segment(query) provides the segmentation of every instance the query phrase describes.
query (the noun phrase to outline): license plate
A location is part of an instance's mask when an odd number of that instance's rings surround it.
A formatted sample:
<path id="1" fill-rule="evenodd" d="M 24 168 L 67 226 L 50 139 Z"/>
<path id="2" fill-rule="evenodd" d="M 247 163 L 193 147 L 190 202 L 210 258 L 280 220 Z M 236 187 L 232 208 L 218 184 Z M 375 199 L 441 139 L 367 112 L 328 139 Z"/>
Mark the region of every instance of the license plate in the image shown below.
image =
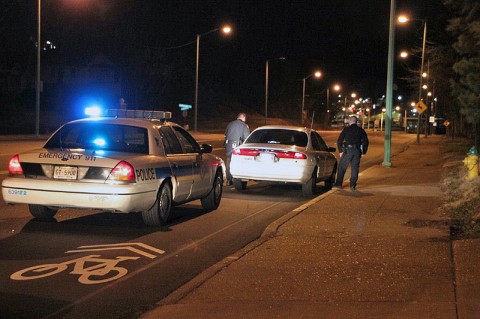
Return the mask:
<path id="1" fill-rule="evenodd" d="M 270 153 L 260 153 L 256 160 L 258 160 L 262 162 L 274 162 L 275 155 Z"/>
<path id="2" fill-rule="evenodd" d="M 55 179 L 59 179 L 72 180 L 77 179 L 77 167 L 59 166 L 55 166 L 54 173 L 54 177 Z"/>

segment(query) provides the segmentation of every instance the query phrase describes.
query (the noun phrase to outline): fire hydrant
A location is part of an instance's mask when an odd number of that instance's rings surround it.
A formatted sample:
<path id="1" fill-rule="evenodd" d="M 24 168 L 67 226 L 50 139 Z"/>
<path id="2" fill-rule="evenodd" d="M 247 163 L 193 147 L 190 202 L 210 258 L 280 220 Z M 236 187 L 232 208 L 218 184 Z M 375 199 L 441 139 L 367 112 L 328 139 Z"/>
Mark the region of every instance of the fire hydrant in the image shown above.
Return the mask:
<path id="1" fill-rule="evenodd" d="M 468 153 L 467 152 L 467 157 L 463 160 L 464 166 L 468 167 L 468 174 L 467 178 L 468 180 L 472 180 L 478 177 L 478 152 L 475 146 L 472 146 Z"/>

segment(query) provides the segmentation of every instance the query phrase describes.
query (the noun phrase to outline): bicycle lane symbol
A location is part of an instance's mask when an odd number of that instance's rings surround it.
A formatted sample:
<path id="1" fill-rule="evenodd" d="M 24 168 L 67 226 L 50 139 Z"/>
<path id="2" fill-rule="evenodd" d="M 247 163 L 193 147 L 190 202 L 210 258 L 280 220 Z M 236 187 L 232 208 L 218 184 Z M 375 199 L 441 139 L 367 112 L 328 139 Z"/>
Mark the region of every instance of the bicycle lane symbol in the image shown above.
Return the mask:
<path id="1" fill-rule="evenodd" d="M 69 274 L 79 275 L 78 281 L 85 285 L 106 283 L 121 278 L 129 272 L 126 268 L 118 266 L 120 262 L 139 259 L 141 257 L 135 256 L 118 256 L 114 259 L 100 258 L 102 255 L 88 255 L 60 263 L 46 264 L 29 267 L 18 271 L 14 273 L 9 277 L 13 280 L 29 280 L 38 279 L 58 274 L 68 269 L 68 265 L 73 265 L 73 269 Z M 72 253 L 92 251 L 118 250 L 120 249 L 132 251 L 147 258 L 153 259 L 166 252 L 157 248 L 141 243 L 118 243 L 120 244 L 79 246 L 79 249 L 67 251 L 66 253 Z M 144 249 L 137 248 L 133 246 L 139 246 Z"/>

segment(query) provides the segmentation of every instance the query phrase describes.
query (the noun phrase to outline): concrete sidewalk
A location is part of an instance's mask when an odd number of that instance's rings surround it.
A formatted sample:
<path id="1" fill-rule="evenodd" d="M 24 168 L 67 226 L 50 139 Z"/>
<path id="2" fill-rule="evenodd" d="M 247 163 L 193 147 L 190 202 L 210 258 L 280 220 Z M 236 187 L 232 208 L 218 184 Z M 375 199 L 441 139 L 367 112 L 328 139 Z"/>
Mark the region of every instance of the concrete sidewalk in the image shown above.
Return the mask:
<path id="1" fill-rule="evenodd" d="M 207 270 L 160 302 L 158 307 L 143 315 L 142 318 L 420 318 L 480 318 L 480 240 L 450 241 L 448 219 L 437 210 L 442 203 L 441 183 L 443 162 L 439 147 L 445 137 L 433 136 L 422 140 L 420 145 L 413 144 L 404 152 L 392 159 L 393 168 L 386 168 L 378 165 L 362 172 L 356 193 L 349 190 L 333 190 L 316 198 L 269 226 L 262 237 L 234 255 L 227 258 Z"/>

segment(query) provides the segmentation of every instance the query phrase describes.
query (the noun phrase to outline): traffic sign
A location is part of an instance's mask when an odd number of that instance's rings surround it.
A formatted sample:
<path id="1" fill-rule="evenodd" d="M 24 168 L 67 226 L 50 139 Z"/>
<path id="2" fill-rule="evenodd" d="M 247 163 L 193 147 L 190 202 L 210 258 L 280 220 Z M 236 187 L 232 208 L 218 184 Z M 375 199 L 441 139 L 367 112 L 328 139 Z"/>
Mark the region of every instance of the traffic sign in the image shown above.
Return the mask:
<path id="1" fill-rule="evenodd" d="M 419 114 L 421 114 L 425 111 L 427 110 L 427 106 L 423 101 L 419 101 L 415 106 L 415 108 Z"/>

